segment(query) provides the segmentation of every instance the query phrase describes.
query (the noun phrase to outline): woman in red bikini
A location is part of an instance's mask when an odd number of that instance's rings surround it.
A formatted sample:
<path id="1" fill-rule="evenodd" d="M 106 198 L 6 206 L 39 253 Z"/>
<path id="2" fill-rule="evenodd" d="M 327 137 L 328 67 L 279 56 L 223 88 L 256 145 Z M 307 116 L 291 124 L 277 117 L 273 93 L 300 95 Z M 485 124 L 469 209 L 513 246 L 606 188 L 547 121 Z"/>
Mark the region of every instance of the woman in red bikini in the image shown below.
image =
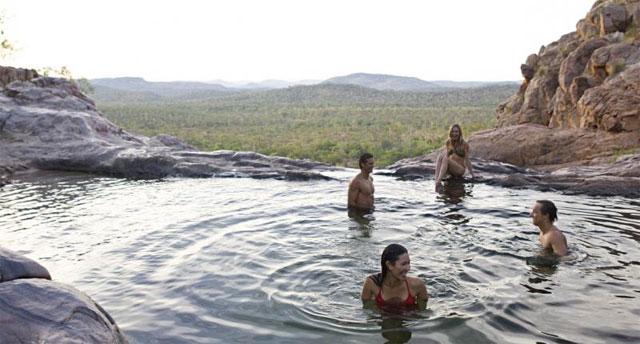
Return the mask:
<path id="1" fill-rule="evenodd" d="M 368 276 L 365 281 L 362 289 L 361 298 L 364 304 L 370 300 L 374 300 L 379 309 L 393 308 L 414 308 L 425 309 L 428 298 L 428 294 L 424 282 L 418 278 L 408 277 L 407 274 L 410 269 L 410 261 L 408 251 L 402 246 L 398 244 L 391 244 L 384 249 L 381 258 L 381 262 L 382 272 L 377 274 Z"/>

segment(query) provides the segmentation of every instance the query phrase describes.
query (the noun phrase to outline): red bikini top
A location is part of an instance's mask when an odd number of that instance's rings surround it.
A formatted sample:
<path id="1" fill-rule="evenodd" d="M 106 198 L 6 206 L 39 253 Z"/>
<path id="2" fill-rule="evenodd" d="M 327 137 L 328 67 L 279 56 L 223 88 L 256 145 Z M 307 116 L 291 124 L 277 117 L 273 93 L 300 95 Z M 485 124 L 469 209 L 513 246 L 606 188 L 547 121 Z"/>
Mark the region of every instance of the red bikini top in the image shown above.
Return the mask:
<path id="1" fill-rule="evenodd" d="M 404 302 L 398 303 L 394 303 L 386 301 L 382 298 L 382 282 L 380 285 L 380 289 L 375 299 L 376 303 L 378 306 L 389 305 L 404 305 L 411 306 L 416 304 L 416 300 L 414 296 L 411 295 L 408 283 L 408 280 L 405 279 L 405 283 L 407 288 L 408 295 Z"/>

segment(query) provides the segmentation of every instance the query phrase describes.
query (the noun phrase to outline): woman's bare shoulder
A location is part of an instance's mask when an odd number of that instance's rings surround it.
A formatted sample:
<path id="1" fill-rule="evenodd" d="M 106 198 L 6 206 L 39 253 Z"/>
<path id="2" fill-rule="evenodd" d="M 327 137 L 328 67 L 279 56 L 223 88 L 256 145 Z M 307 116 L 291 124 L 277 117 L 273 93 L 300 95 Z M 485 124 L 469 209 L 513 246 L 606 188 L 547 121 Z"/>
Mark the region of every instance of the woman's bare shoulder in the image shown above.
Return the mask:
<path id="1" fill-rule="evenodd" d="M 422 279 L 414 277 L 407 277 L 408 285 L 409 283 L 410 287 L 416 287 L 414 288 L 420 287 L 425 285 L 424 281 Z"/>

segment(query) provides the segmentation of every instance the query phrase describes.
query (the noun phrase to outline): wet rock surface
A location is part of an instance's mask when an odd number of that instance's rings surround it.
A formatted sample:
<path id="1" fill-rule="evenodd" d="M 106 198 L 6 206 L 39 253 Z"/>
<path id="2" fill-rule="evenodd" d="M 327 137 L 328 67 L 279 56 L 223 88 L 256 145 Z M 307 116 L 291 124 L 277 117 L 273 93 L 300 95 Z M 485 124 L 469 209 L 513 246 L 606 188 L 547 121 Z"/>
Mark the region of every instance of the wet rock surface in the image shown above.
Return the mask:
<path id="1" fill-rule="evenodd" d="M 477 182 L 509 188 L 518 188 L 533 189 L 543 191 L 556 191 L 568 194 L 585 194 L 595 196 L 619 196 L 633 198 L 640 198 L 640 154 L 622 156 L 613 163 L 593 166 L 573 166 L 558 169 L 552 172 L 520 167 L 510 164 L 478 158 L 471 158 L 476 178 L 472 181 L 466 177 L 464 182 Z M 436 152 L 425 156 L 401 160 L 387 167 L 392 172 L 388 174 L 405 180 L 434 179 Z"/>
<path id="2" fill-rule="evenodd" d="M 174 137 L 163 135 L 151 138 L 127 132 L 110 122 L 97 110 L 93 101 L 80 92 L 74 84 L 65 80 L 45 77 L 37 77 L 28 81 L 14 80 L 0 90 L 0 175 L 6 175 L 30 168 L 50 170 L 78 171 L 122 177 L 139 178 L 159 178 L 169 176 L 200 177 L 247 177 L 295 180 L 330 179 L 319 172 L 335 168 L 329 165 L 306 160 L 295 160 L 278 157 L 272 157 L 250 152 L 217 151 L 208 153 L 195 151 L 191 146 Z"/>
<path id="3" fill-rule="evenodd" d="M 9 344 L 16 343 L 87 343 L 124 344 L 128 342 L 110 315 L 87 295 L 68 285 L 52 281 L 47 269 L 35 262 L 15 252 L 0 247 L 0 342 Z"/>

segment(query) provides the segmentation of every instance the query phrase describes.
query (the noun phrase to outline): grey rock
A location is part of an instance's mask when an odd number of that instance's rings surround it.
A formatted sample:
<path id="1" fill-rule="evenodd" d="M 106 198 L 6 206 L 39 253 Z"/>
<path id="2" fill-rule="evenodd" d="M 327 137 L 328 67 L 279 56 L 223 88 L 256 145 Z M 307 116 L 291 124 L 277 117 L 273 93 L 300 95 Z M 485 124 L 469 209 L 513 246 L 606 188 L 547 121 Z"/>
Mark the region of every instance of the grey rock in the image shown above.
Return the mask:
<path id="1" fill-rule="evenodd" d="M 170 176 L 199 177 L 238 177 L 271 178 L 291 180 L 328 179 L 320 172 L 336 168 L 329 165 L 307 160 L 296 160 L 279 157 L 271 157 L 256 153 L 227 151 L 211 152 L 198 152 L 191 146 L 177 138 L 167 135 L 161 135 L 151 138 L 128 132 L 112 123 L 97 110 L 93 101 L 80 92 L 75 84 L 62 79 L 40 77 L 30 80 L 15 79 L 0 91 L 0 172 L 10 174 L 22 168 L 34 168 L 52 170 L 76 171 L 131 178 L 160 178 Z"/>
<path id="2" fill-rule="evenodd" d="M 585 194 L 595 196 L 619 196 L 633 198 L 640 198 L 640 154 L 623 156 L 612 164 L 605 164 L 594 166 L 575 166 L 563 168 L 552 172 L 536 170 L 479 158 L 472 158 L 474 170 L 478 176 L 475 181 L 502 187 L 522 189 L 534 189 L 544 191 L 556 191 L 568 194 Z M 434 177 L 436 152 L 425 156 L 401 160 L 388 167 L 390 171 L 389 175 L 395 176 L 401 179 L 429 179 Z"/>
<path id="3" fill-rule="evenodd" d="M 19 279 L 0 283 L 0 338 L 0 342 L 8 344 L 17 343 L 86 343 L 123 344 L 128 342 L 112 318 L 101 307 L 85 294 L 70 286 L 44 279 Z"/>
<path id="4" fill-rule="evenodd" d="M 0 282 L 5 282 L 21 278 L 38 278 L 51 279 L 51 276 L 46 268 L 34 261 L 13 251 L 0 247 Z"/>
<path id="5" fill-rule="evenodd" d="M 122 344 L 128 343 L 111 316 L 88 296 L 75 288 L 53 281 L 47 269 L 36 262 L 13 251 L 0 247 L 0 343 L 6 344 L 21 343 L 89 343 Z"/>

